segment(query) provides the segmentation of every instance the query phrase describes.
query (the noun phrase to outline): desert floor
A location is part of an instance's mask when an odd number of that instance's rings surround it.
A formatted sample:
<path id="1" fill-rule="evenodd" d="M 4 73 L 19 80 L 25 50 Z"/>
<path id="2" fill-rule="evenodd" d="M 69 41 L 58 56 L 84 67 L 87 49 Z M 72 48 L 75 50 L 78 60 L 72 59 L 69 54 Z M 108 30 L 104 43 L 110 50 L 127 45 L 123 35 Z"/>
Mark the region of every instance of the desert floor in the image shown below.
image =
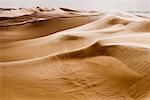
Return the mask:
<path id="1" fill-rule="evenodd" d="M 0 100 L 150 100 L 150 17 L 149 13 L 129 12 L 125 12 L 117 10 L 97 12 L 95 11 L 80 11 L 63 8 L 51 9 L 37 7 L 33 9 L 19 8 L 21 9 L 0 9 Z"/>

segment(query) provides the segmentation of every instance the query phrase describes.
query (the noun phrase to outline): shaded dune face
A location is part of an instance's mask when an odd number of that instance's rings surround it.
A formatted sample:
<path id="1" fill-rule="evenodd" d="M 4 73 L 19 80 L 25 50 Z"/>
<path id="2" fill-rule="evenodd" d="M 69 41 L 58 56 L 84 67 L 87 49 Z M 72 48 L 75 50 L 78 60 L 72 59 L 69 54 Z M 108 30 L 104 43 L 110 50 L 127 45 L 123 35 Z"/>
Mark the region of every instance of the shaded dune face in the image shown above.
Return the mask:
<path id="1" fill-rule="evenodd" d="M 136 32 L 150 32 L 150 21 L 138 21 L 140 22 L 135 22 L 128 25 L 127 27 L 132 30 Z"/>
<path id="2" fill-rule="evenodd" d="M 32 13 L 28 15 L 15 16 L 11 17 L 7 16 L 8 17 L 0 17 L 0 27 L 1 31 L 0 36 L 0 42 L 11 42 L 20 40 L 24 40 L 36 38 L 49 35 L 62 30 L 72 28 L 78 26 L 94 21 L 99 18 L 100 13 L 97 12 L 85 14 L 83 12 L 83 14 L 79 12 L 71 14 L 71 10 L 70 12 L 64 11 L 60 9 L 55 9 L 57 10 L 47 11 L 32 11 Z"/>
<path id="3" fill-rule="evenodd" d="M 2 9 L 2 15 L 0 15 L 0 63 L 0 99 L 5 100 L 149 100 L 150 96 L 150 29 L 150 21 L 149 17 L 141 16 L 137 14 L 119 11 L 105 12 L 100 13 L 93 11 L 79 11 L 63 8 L 55 9 L 39 8 L 33 9 L 29 9 L 21 8 L 20 10 L 10 9 Z M 17 12 L 20 13 L 13 14 Z"/>

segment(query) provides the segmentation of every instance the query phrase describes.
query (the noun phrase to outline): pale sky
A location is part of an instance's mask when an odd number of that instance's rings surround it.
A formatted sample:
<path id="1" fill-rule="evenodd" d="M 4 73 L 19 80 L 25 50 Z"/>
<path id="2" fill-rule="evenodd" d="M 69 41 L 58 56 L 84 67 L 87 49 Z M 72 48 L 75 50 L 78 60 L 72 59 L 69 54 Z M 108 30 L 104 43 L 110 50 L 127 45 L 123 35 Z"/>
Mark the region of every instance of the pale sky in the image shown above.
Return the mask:
<path id="1" fill-rule="evenodd" d="M 18 7 L 34 7 L 38 6 L 45 7 L 64 7 L 77 9 L 88 10 L 103 10 L 114 9 L 125 10 L 129 10 L 146 11 L 150 11 L 150 0 L 0 0 L 0 5 L 1 9 L 3 7 L 11 7 L 9 8 L 13 7 L 17 8 Z"/>

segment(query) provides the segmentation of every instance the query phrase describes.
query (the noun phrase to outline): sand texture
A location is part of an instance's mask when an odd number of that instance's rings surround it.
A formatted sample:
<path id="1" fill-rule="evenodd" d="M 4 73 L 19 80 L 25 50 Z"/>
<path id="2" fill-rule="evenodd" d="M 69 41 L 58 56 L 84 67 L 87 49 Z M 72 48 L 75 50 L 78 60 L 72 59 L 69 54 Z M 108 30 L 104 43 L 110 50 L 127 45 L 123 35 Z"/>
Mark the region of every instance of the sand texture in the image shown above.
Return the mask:
<path id="1" fill-rule="evenodd" d="M 150 100 L 150 18 L 149 13 L 125 12 L 117 10 L 97 12 L 95 11 L 80 11 L 63 8 L 51 9 L 37 7 L 33 9 L 19 8 L 21 9 L 0 9 L 0 100 Z"/>

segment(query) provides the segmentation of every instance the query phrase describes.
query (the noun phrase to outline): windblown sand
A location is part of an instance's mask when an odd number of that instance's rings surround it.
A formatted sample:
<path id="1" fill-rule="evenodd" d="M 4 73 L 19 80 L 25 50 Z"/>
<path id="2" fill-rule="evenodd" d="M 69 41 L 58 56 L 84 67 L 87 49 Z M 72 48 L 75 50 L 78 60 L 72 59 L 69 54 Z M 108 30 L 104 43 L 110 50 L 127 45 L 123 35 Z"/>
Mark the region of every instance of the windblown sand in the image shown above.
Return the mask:
<path id="1" fill-rule="evenodd" d="M 23 9 L 0 9 L 0 100 L 150 100 L 150 16 L 147 14 L 138 14 L 119 11 L 100 12 L 90 11 L 77 11 L 64 8 L 52 9 L 43 8 L 29 9 L 21 8 Z"/>

